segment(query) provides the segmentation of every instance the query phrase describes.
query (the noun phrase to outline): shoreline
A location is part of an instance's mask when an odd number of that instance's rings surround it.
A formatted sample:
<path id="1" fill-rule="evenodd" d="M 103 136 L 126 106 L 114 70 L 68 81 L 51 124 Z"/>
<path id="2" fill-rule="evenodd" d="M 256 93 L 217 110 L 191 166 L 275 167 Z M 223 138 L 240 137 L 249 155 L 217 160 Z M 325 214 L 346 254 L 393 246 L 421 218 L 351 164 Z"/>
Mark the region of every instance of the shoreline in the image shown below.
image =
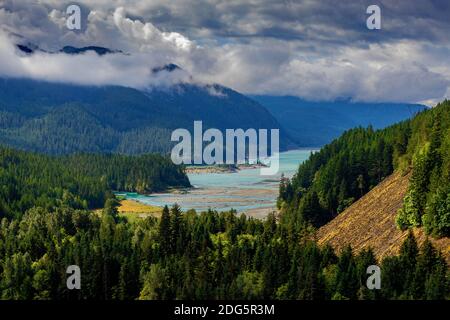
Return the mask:
<path id="1" fill-rule="evenodd" d="M 264 164 L 259 163 L 257 164 L 252 164 L 226 165 L 216 165 L 194 166 L 189 166 L 184 169 L 187 174 L 194 174 L 215 173 L 219 174 L 224 173 L 235 173 L 242 170 L 257 169 L 266 167 L 268 166 Z"/>
<path id="2" fill-rule="evenodd" d="M 141 203 L 148 204 L 162 208 L 165 204 L 170 205 L 176 203 L 186 211 L 194 208 L 198 213 L 210 209 L 220 211 L 235 209 L 238 214 L 243 214 L 257 218 L 263 218 L 271 212 L 277 212 L 276 201 L 279 191 L 279 177 L 261 177 L 257 169 L 265 166 L 259 163 L 235 166 L 228 165 L 198 166 L 193 165 L 185 167 L 186 172 L 189 176 L 192 186 L 188 187 L 174 187 L 161 191 L 148 194 L 131 193 L 126 197 Z M 283 170 L 295 174 L 299 164 L 308 159 L 313 150 L 307 149 L 294 154 L 294 150 L 288 151 L 282 160 L 284 164 Z"/>

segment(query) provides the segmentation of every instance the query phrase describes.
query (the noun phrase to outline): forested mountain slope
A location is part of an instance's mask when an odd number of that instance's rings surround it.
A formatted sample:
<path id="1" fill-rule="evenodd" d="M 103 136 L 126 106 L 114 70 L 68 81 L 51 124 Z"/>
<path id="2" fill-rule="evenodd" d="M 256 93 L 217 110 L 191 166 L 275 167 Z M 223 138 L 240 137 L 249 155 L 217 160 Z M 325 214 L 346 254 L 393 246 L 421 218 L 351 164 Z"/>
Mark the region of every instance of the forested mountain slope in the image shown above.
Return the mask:
<path id="1" fill-rule="evenodd" d="M 412 171 L 409 185 L 403 204 L 396 217 L 396 224 L 403 229 L 423 226 L 427 234 L 437 237 L 450 236 L 450 101 L 444 101 L 432 109 L 422 112 L 413 118 L 382 130 L 365 129 L 359 128 L 348 131 L 315 154 L 307 161 L 301 165 L 292 180 L 283 180 L 280 186 L 279 206 L 282 212 L 282 219 L 289 221 L 294 225 L 300 226 L 306 223 L 319 227 L 330 221 L 395 171 L 400 172 Z"/>
<path id="2" fill-rule="evenodd" d="M 280 145 L 283 150 L 294 144 L 273 116 L 263 107 L 256 102 L 230 89 L 217 85 L 207 85 L 181 84 L 166 88 L 155 88 L 145 91 L 119 86 L 88 86 L 54 83 L 23 79 L 4 79 L 0 80 L 0 143 L 26 150 L 57 154 L 65 154 L 77 152 L 91 152 L 137 154 L 154 152 L 169 153 L 173 144 L 170 140 L 172 130 L 179 128 L 191 129 L 195 120 L 202 120 L 204 129 L 211 127 L 223 130 L 242 128 L 267 129 L 280 128 Z"/>

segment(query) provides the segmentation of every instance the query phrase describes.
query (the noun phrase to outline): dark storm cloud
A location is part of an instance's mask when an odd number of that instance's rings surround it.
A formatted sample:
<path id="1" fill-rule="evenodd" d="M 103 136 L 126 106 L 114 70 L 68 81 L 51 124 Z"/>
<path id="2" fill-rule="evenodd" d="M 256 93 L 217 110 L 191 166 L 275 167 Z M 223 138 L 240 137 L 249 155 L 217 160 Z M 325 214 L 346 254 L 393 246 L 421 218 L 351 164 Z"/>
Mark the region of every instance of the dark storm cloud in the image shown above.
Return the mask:
<path id="1" fill-rule="evenodd" d="M 450 38 L 449 30 L 450 26 L 450 2 L 441 0 L 427 1 L 420 0 L 380 1 L 369 0 L 341 1 L 330 0 L 322 1 L 296 1 L 292 0 L 278 1 L 201 1 L 174 1 L 149 2 L 148 6 L 141 8 L 141 17 L 148 17 L 159 27 L 183 32 L 195 38 L 199 30 L 206 30 L 213 36 L 236 38 L 261 37 L 281 38 L 286 40 L 327 41 L 346 43 L 361 43 L 377 41 L 396 41 L 400 39 L 407 39 L 449 42 Z M 380 6 L 382 11 L 383 31 L 375 35 L 365 27 L 367 17 L 366 8 L 373 3 Z"/>

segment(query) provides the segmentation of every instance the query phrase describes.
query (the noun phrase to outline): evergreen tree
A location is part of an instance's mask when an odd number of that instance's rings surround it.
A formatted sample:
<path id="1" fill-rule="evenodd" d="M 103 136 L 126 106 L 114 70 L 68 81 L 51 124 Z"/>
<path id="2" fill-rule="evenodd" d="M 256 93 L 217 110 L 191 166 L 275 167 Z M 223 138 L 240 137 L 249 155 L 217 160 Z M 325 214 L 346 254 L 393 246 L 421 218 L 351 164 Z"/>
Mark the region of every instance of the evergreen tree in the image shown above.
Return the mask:
<path id="1" fill-rule="evenodd" d="M 160 241 L 161 253 L 162 255 L 166 255 L 171 253 L 172 244 L 171 242 L 172 238 L 171 229 L 171 215 L 168 207 L 166 206 L 165 206 L 162 211 L 161 217 L 159 225 L 159 237 Z"/>

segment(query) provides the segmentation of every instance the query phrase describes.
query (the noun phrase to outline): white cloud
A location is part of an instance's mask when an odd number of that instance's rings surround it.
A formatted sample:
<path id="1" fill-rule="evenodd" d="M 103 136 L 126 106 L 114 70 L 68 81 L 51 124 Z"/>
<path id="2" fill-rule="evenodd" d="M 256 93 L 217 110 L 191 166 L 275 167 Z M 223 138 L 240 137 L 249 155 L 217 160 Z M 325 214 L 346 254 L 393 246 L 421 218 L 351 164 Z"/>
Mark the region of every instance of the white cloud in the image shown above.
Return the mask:
<path id="1" fill-rule="evenodd" d="M 165 72 L 153 73 L 153 68 L 161 66 L 162 61 L 148 60 L 148 54 L 136 53 L 131 56 L 120 54 L 112 54 L 100 56 L 93 52 L 76 55 L 69 55 L 62 53 L 55 53 L 37 52 L 32 55 L 19 54 L 18 50 L 7 36 L 0 32 L 0 58 L 2 62 L 0 66 L 0 75 L 10 77 L 25 77 L 35 79 L 90 85 L 123 85 L 143 89 L 155 86 L 169 86 L 181 82 L 191 82 L 189 74 L 181 70 L 175 70 L 169 73 Z"/>

